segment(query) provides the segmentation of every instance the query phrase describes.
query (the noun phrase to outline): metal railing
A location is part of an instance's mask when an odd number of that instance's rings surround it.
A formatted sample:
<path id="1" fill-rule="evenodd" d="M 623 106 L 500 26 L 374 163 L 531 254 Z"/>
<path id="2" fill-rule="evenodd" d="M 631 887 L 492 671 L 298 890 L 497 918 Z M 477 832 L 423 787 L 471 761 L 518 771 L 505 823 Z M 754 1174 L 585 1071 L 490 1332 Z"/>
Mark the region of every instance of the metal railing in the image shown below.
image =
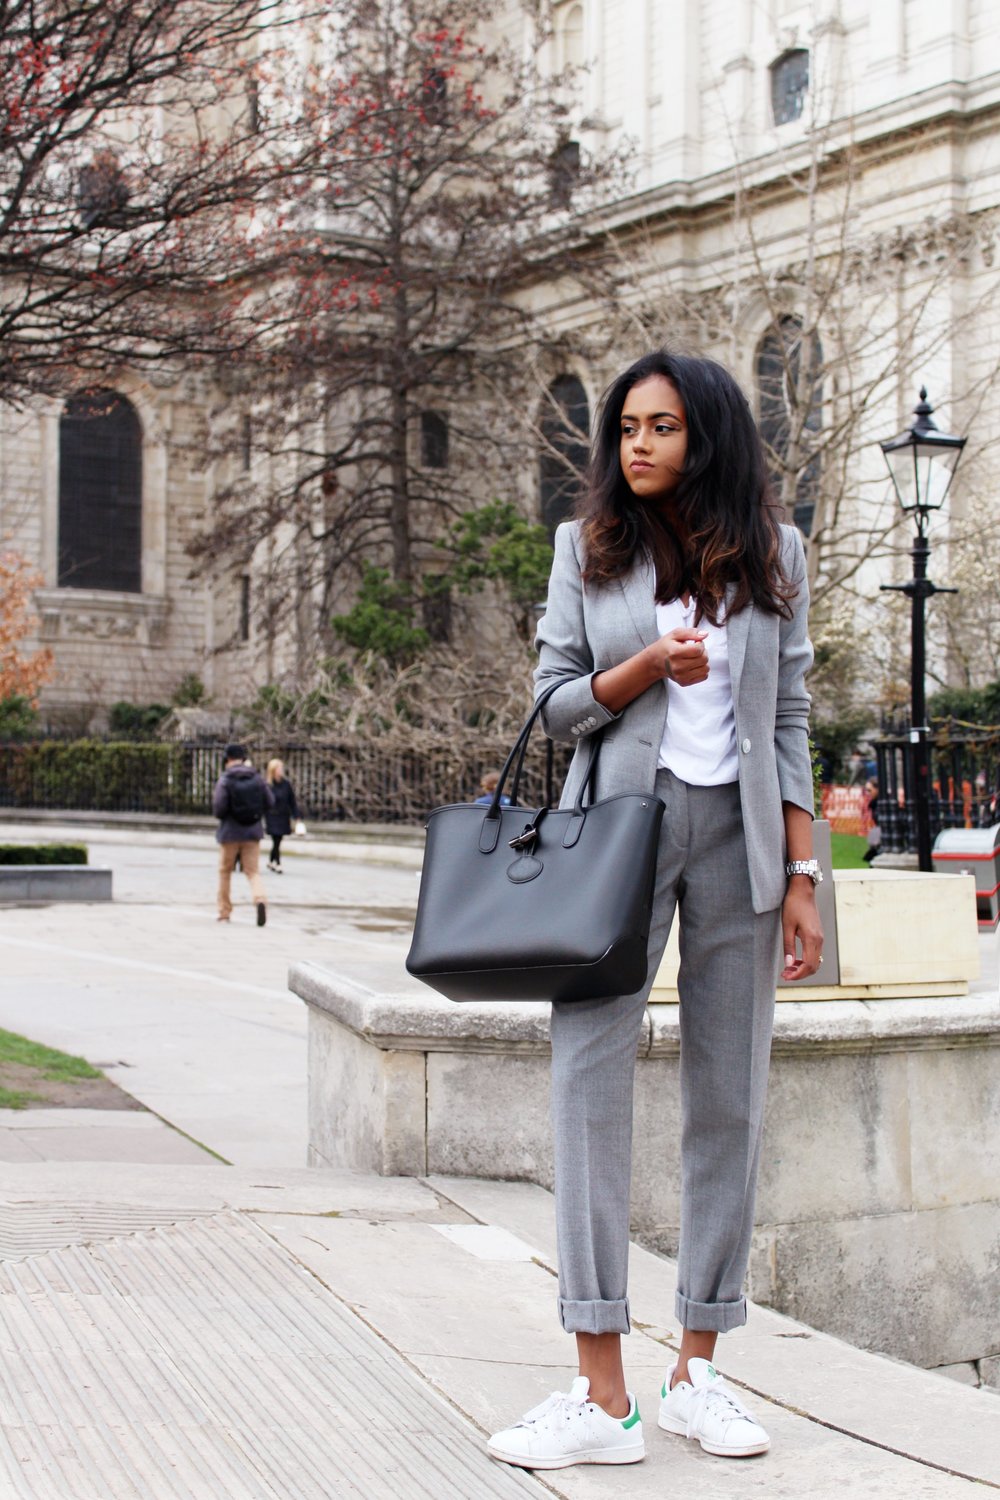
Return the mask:
<path id="1" fill-rule="evenodd" d="M 1000 733 L 993 729 L 975 730 L 936 729 L 930 743 L 930 829 L 932 841 L 943 829 L 988 827 L 1000 820 Z M 913 746 L 906 734 L 898 733 L 874 741 L 879 791 L 875 814 L 881 833 L 881 853 L 916 852 Z"/>
<path id="2" fill-rule="evenodd" d="M 223 765 L 222 744 L 49 741 L 0 744 L 0 807 L 187 814 L 210 814 L 212 792 Z M 434 805 L 474 800 L 484 770 L 502 765 L 508 746 L 472 738 L 463 745 L 451 740 L 430 749 L 403 751 L 380 747 L 377 742 L 341 743 L 248 743 L 250 758 L 262 771 L 271 757 L 281 757 L 305 815 L 318 821 L 420 824 Z M 545 798 L 546 752 L 544 739 L 538 735 L 529 748 L 519 801 L 538 806 Z M 557 795 L 571 754 L 569 747 L 554 747 L 555 790 Z"/>

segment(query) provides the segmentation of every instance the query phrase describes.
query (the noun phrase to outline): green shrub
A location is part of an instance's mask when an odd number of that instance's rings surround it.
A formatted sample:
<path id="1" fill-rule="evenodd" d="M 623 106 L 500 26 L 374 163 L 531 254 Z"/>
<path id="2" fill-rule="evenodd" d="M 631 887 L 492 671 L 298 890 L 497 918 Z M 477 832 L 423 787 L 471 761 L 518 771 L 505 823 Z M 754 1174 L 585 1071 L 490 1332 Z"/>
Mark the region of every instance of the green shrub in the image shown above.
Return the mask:
<path id="1" fill-rule="evenodd" d="M 847 759 L 856 746 L 865 742 L 873 718 L 869 711 L 848 710 L 836 718 L 821 720 L 814 718 L 811 727 L 814 753 L 825 759 L 835 780 L 844 773 Z"/>
<path id="2" fill-rule="evenodd" d="M 207 696 L 207 690 L 201 678 L 196 673 L 188 673 L 182 679 L 172 695 L 171 700 L 172 705 L 176 707 L 196 707 L 202 704 Z"/>
<path id="3" fill-rule="evenodd" d="M 554 548 L 546 527 L 525 518 L 511 504 L 497 501 L 461 515 L 451 526 L 446 536 L 435 544 L 438 549 L 451 554 L 451 560 L 443 573 L 426 581 L 428 591 L 455 585 L 462 594 L 474 594 L 487 579 L 498 583 L 505 592 L 517 615 L 519 631 L 526 641 L 534 635 L 537 604 L 546 598 Z"/>
<path id="4" fill-rule="evenodd" d="M 994 681 L 980 688 L 945 688 L 929 696 L 927 705 L 929 717 L 932 722 L 954 718 L 962 722 L 986 727 L 1000 723 L 1000 681 Z"/>
<path id="5" fill-rule="evenodd" d="M 0 740 L 22 740 L 37 732 L 40 720 L 38 712 L 29 698 L 22 694 L 12 694 L 0 700 Z"/>
<path id="6" fill-rule="evenodd" d="M 331 622 L 335 635 L 360 653 L 372 653 L 396 668 L 415 660 L 430 643 L 428 632 L 414 624 L 414 603 L 410 588 L 392 579 L 386 570 L 364 563 L 356 601 L 350 611 L 332 617 Z"/>
<path id="7" fill-rule="evenodd" d="M 139 705 L 121 701 L 111 705 L 108 718 L 109 731 L 113 734 L 138 740 L 146 739 L 153 735 L 170 710 L 168 706 L 160 704 Z"/>
<path id="8" fill-rule="evenodd" d="M 47 843 L 45 844 L 0 844 L 0 865 L 12 866 L 21 865 L 86 865 L 88 861 L 88 849 L 84 844 Z"/>
<path id="9" fill-rule="evenodd" d="M 4 805 L 111 811 L 177 811 L 200 810 L 191 806 L 182 747 L 168 744 L 143 744 L 124 741 L 105 742 L 85 739 L 67 742 L 44 741 L 0 747 L 0 795 Z"/>
<path id="10" fill-rule="evenodd" d="M 812 773 L 814 809 L 815 816 L 818 818 L 822 816 L 823 762 L 815 741 L 810 737 L 809 744 Z"/>

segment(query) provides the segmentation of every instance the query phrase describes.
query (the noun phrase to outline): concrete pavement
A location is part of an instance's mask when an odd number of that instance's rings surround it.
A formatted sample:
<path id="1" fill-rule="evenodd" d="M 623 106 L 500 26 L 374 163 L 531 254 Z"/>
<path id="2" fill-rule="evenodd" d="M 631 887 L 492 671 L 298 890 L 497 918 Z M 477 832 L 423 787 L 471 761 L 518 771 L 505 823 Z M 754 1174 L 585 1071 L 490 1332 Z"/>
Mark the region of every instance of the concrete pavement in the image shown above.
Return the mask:
<path id="1" fill-rule="evenodd" d="M 795 1496 L 958 1497 L 1000 1488 L 1000 1407 L 995 1396 L 856 1350 L 761 1308 L 720 1347 L 720 1365 L 740 1386 L 773 1436 L 772 1453 L 746 1462 L 723 1461 L 656 1429 L 656 1395 L 675 1342 L 672 1263 L 634 1247 L 631 1284 L 636 1327 L 625 1352 L 646 1425 L 647 1461 L 625 1469 L 579 1468 L 531 1476 L 489 1462 L 482 1437 L 569 1380 L 571 1346 L 556 1324 L 552 1198 L 536 1186 L 455 1179 L 389 1179 L 305 1168 L 305 1017 L 283 986 L 290 956 L 332 965 L 354 955 L 391 975 L 416 888 L 413 869 L 377 847 L 344 860 L 297 850 L 283 878 L 269 878 L 270 922 L 256 930 L 246 896 L 228 928 L 213 923 L 214 857 L 204 837 L 91 834 L 91 859 L 115 868 L 114 906 L 0 909 L 0 1026 L 89 1057 L 158 1116 L 39 1110 L 0 1119 L 0 1138 L 31 1151 L 0 1165 L 0 1500 L 283 1500 L 426 1495 L 445 1500 L 498 1496 L 641 1497 L 688 1491 L 710 1500 Z"/>

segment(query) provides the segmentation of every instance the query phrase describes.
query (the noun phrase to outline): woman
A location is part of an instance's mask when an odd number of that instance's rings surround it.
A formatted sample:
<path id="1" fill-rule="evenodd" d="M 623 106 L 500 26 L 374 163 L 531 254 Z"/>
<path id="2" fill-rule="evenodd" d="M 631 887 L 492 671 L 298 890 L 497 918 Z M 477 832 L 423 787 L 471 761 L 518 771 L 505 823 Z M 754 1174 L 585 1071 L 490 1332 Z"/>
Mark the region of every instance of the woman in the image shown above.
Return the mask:
<path id="1" fill-rule="evenodd" d="M 493 1457 L 529 1468 L 555 1468 L 578 1462 L 629 1463 L 644 1457 L 641 1421 L 622 1369 L 621 1335 L 630 1331 L 627 1277 L 633 1074 L 645 1003 L 677 909 L 681 925 L 682 1192 L 676 1312 L 683 1329 L 679 1356 L 661 1391 L 659 1426 L 698 1441 L 710 1453 L 740 1457 L 765 1451 L 770 1439 L 711 1365 L 717 1336 L 746 1322 L 743 1282 L 749 1250 L 777 971 L 788 981 L 812 975 L 821 959 L 822 934 L 813 893 L 819 870 L 811 855 L 812 783 L 804 676 L 811 662 L 804 553 L 799 533 L 774 518 L 762 448 L 746 401 L 731 375 L 712 361 L 655 352 L 639 360 L 610 386 L 601 405 L 581 519 L 558 528 L 546 613 L 539 624 L 536 690 L 561 682 L 542 713 L 548 735 L 579 746 L 563 795 L 563 806 L 574 802 L 591 732 L 604 729 L 594 796 L 653 790 L 664 802 L 646 986 L 636 994 L 552 1006 L 552 1100 L 562 1327 L 576 1336 L 580 1373 L 567 1395 L 555 1395 L 488 1444 Z"/>
<path id="2" fill-rule="evenodd" d="M 266 828 L 272 842 L 267 868 L 275 873 L 283 873 L 280 858 L 280 849 L 282 838 L 291 832 L 293 821 L 299 818 L 300 814 L 292 784 L 286 775 L 283 762 L 275 757 L 268 762 L 266 778 L 274 797 L 274 806 L 266 813 Z"/>

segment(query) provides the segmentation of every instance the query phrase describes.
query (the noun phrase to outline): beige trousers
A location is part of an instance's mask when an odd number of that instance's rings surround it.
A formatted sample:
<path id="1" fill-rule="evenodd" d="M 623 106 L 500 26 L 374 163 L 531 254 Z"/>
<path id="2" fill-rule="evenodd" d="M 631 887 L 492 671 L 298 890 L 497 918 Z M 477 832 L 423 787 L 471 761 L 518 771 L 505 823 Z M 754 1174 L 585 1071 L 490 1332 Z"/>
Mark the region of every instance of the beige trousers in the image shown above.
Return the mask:
<path id="1" fill-rule="evenodd" d="M 249 881 L 252 901 L 255 905 L 266 901 L 265 886 L 259 871 L 259 841 L 251 839 L 237 842 L 224 842 L 219 845 L 218 912 L 220 918 L 229 919 L 232 909 L 230 890 L 232 873 L 238 855 L 243 870 Z"/>

